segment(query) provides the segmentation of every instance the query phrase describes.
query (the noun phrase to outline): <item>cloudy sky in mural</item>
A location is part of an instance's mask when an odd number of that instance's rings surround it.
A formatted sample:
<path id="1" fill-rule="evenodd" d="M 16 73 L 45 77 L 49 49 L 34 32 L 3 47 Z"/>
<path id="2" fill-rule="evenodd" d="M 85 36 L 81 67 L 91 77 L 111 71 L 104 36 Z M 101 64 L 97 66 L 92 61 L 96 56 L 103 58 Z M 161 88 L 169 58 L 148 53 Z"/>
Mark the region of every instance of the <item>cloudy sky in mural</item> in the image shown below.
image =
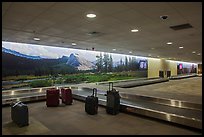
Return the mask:
<path id="1" fill-rule="evenodd" d="M 103 52 L 93 51 L 84 50 L 74 49 L 68 48 L 56 47 L 41 45 L 28 44 L 20 43 L 6 42 L 2 41 L 2 47 L 19 52 L 23 54 L 34 56 L 39 56 L 43 58 L 60 58 L 63 56 L 68 56 L 72 53 L 78 54 L 79 55 L 85 58 L 90 61 L 94 61 L 96 60 L 96 56 L 99 56 L 101 52 L 103 56 Z M 110 53 L 112 54 L 113 61 L 116 62 L 120 61 L 121 57 L 124 62 L 124 60 L 126 55 Z M 147 59 L 144 57 L 138 57 L 136 58 Z M 130 57 L 134 57 L 132 56 L 127 56 Z"/>

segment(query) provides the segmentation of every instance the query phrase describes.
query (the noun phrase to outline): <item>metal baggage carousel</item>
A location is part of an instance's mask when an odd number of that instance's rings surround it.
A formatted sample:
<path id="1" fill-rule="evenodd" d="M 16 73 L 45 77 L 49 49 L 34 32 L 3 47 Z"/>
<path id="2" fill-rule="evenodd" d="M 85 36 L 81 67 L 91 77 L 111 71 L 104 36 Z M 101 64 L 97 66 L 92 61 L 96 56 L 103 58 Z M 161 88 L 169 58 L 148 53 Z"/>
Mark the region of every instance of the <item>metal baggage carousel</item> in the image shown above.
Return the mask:
<path id="1" fill-rule="evenodd" d="M 198 129 L 202 129 L 202 104 L 198 104 L 187 102 L 176 100 L 167 99 L 161 98 L 157 98 L 148 96 L 144 96 L 132 94 L 127 94 L 121 93 L 119 92 L 121 97 L 120 106 L 120 110 L 121 112 L 125 112 L 142 115 L 145 116 L 155 118 L 161 120 L 167 121 L 173 123 L 175 123 L 189 127 Z M 2 94 L 2 105 L 5 106 L 17 101 L 27 102 L 38 101 L 42 101 L 46 100 L 46 89 L 50 88 L 54 88 L 52 87 L 47 87 L 45 88 L 37 88 L 22 90 L 15 90 L 3 91 Z M 87 96 L 92 94 L 92 89 L 83 87 L 84 88 L 72 87 L 71 87 L 73 95 L 73 98 L 79 100 L 84 101 Z M 104 91 L 98 90 L 99 105 L 106 107 L 106 91 Z"/>
<path id="2" fill-rule="evenodd" d="M 122 81 L 112 82 L 114 83 L 114 87 L 127 88 L 129 88 L 141 86 L 153 84 L 165 82 L 168 82 L 169 80 L 169 78 L 141 78 L 137 79 L 134 79 Z M 108 86 L 109 83 L 107 82 L 103 83 L 105 82 L 103 82 L 100 84 Z"/>
<path id="3" fill-rule="evenodd" d="M 182 75 L 172 76 L 168 79 L 172 80 L 176 80 L 188 78 L 199 76 L 196 74 L 189 74 L 187 75 Z"/>

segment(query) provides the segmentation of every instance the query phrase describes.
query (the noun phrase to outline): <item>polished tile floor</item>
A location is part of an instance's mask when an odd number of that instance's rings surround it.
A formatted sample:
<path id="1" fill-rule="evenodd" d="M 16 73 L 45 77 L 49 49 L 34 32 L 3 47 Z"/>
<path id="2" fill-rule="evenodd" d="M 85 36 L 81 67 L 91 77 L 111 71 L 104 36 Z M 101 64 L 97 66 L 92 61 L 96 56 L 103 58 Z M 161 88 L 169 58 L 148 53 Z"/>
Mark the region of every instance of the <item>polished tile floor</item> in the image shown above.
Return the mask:
<path id="1" fill-rule="evenodd" d="M 107 134 L 114 135 L 144 135 L 148 134 L 153 135 L 193 135 L 202 134 L 197 131 L 186 128 L 179 126 L 173 125 L 168 123 L 138 116 L 126 114 L 124 113 L 120 113 L 116 116 L 107 114 L 104 107 L 99 107 L 97 115 L 88 115 L 84 110 L 84 103 L 79 101 L 74 100 L 73 105 L 67 106 L 62 105 L 58 107 L 52 108 L 46 108 L 45 102 L 41 102 L 31 103 L 27 104 L 29 108 L 29 126 L 20 128 L 15 125 L 11 120 L 10 115 L 10 107 L 2 107 L 2 135 L 37 135 L 41 134 L 46 135 L 57 135 L 55 134 L 64 135 L 74 135 L 78 134 L 83 135 L 92 135 L 90 134 L 101 135 Z"/>
<path id="2" fill-rule="evenodd" d="M 31 103 L 27 104 L 29 108 L 29 117 L 30 125 L 26 127 L 19 128 L 11 121 L 10 112 L 10 107 L 2 107 L 2 135 L 40 135 L 38 134 L 46 135 L 54 135 L 58 134 L 63 135 L 74 135 L 78 134 L 83 135 L 89 135 L 93 134 L 98 135 L 108 134 L 115 135 L 148 135 L 146 134 L 155 135 L 193 135 L 202 134 L 199 132 L 194 130 L 171 124 L 165 122 L 139 116 L 120 113 L 118 115 L 114 116 L 106 114 L 105 108 L 100 106 L 97 115 L 89 115 L 85 113 L 84 108 L 84 103 L 79 101 L 74 100 L 73 105 L 67 106 L 61 105 L 60 107 L 52 108 L 46 108 L 45 101 L 41 102 Z M 121 88 L 116 88 L 121 92 L 127 92 L 133 94 L 139 94 L 160 97 L 179 99 L 197 103 L 202 103 L 202 77 L 196 77 L 192 78 L 178 80 L 172 80 L 168 82 L 138 87 L 125 89 Z M 108 88 L 100 85 L 92 84 L 80 84 L 79 86 L 83 87 L 85 86 L 92 87 L 96 87 L 104 90 L 108 90 Z"/>
<path id="3" fill-rule="evenodd" d="M 123 92 L 132 94 L 136 94 L 150 96 L 165 98 L 176 99 L 176 100 L 187 101 L 191 102 L 196 103 L 202 104 L 202 77 L 193 77 L 184 79 L 176 80 L 170 80 L 167 82 L 160 83 L 142 86 L 131 88 L 123 88 L 115 87 L 118 91 L 122 93 Z M 108 86 L 92 84 L 88 84 L 84 83 L 83 84 L 79 84 L 76 86 L 87 87 L 96 88 L 101 89 L 105 91 L 108 90 Z"/>

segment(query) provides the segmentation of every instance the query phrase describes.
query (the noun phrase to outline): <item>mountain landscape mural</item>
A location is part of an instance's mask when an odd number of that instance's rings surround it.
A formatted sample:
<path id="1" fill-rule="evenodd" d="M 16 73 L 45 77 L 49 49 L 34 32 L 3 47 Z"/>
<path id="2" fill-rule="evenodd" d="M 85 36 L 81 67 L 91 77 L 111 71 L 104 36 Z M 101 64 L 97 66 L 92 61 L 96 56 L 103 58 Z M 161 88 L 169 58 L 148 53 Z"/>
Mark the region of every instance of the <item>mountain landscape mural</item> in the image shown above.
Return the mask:
<path id="1" fill-rule="evenodd" d="M 72 53 L 69 57 L 67 56 L 62 56 L 61 58 L 55 59 L 46 59 L 39 56 L 33 56 L 25 55 L 21 53 L 9 49 L 3 48 L 2 49 L 2 69 L 3 73 L 5 76 L 10 75 L 15 75 L 32 74 L 39 75 L 54 74 L 63 73 L 61 74 L 70 73 L 75 73 L 79 70 L 90 70 L 94 69 L 94 64 L 91 62 L 78 55 Z"/>
<path id="2" fill-rule="evenodd" d="M 102 52 L 81 50 L 75 49 L 55 47 L 44 46 L 19 43 L 15 44 L 11 43 L 3 42 L 2 47 L 2 72 L 4 77 L 7 76 L 30 75 L 40 76 L 43 75 L 69 74 L 84 73 L 88 72 L 99 73 L 117 72 L 128 71 L 138 71 L 139 73 L 141 70 L 145 78 L 147 75 L 147 59 L 143 57 L 132 56 L 119 54 L 107 53 Z"/>

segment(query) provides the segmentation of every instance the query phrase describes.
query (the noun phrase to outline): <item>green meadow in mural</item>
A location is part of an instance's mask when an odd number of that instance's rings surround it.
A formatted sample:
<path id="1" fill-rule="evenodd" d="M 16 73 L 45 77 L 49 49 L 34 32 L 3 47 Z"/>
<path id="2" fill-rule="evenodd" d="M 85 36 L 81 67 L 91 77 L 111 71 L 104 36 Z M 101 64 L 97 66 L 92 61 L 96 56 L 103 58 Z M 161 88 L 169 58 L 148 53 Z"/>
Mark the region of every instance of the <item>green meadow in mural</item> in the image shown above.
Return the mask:
<path id="1" fill-rule="evenodd" d="M 17 81 L 24 80 L 39 79 L 34 82 L 29 84 L 37 88 L 36 83 L 43 83 L 42 80 L 47 81 L 43 84 L 49 86 L 53 82 L 49 81 L 51 76 L 55 84 L 68 83 L 93 82 L 109 81 L 112 80 L 129 79 L 147 77 L 147 69 L 148 67 L 147 58 L 143 57 L 134 56 L 119 54 L 99 52 L 97 51 L 83 50 L 67 48 L 45 46 L 43 45 L 38 45 L 18 43 L 6 42 L 2 42 L 2 72 L 4 81 L 12 80 Z"/>

